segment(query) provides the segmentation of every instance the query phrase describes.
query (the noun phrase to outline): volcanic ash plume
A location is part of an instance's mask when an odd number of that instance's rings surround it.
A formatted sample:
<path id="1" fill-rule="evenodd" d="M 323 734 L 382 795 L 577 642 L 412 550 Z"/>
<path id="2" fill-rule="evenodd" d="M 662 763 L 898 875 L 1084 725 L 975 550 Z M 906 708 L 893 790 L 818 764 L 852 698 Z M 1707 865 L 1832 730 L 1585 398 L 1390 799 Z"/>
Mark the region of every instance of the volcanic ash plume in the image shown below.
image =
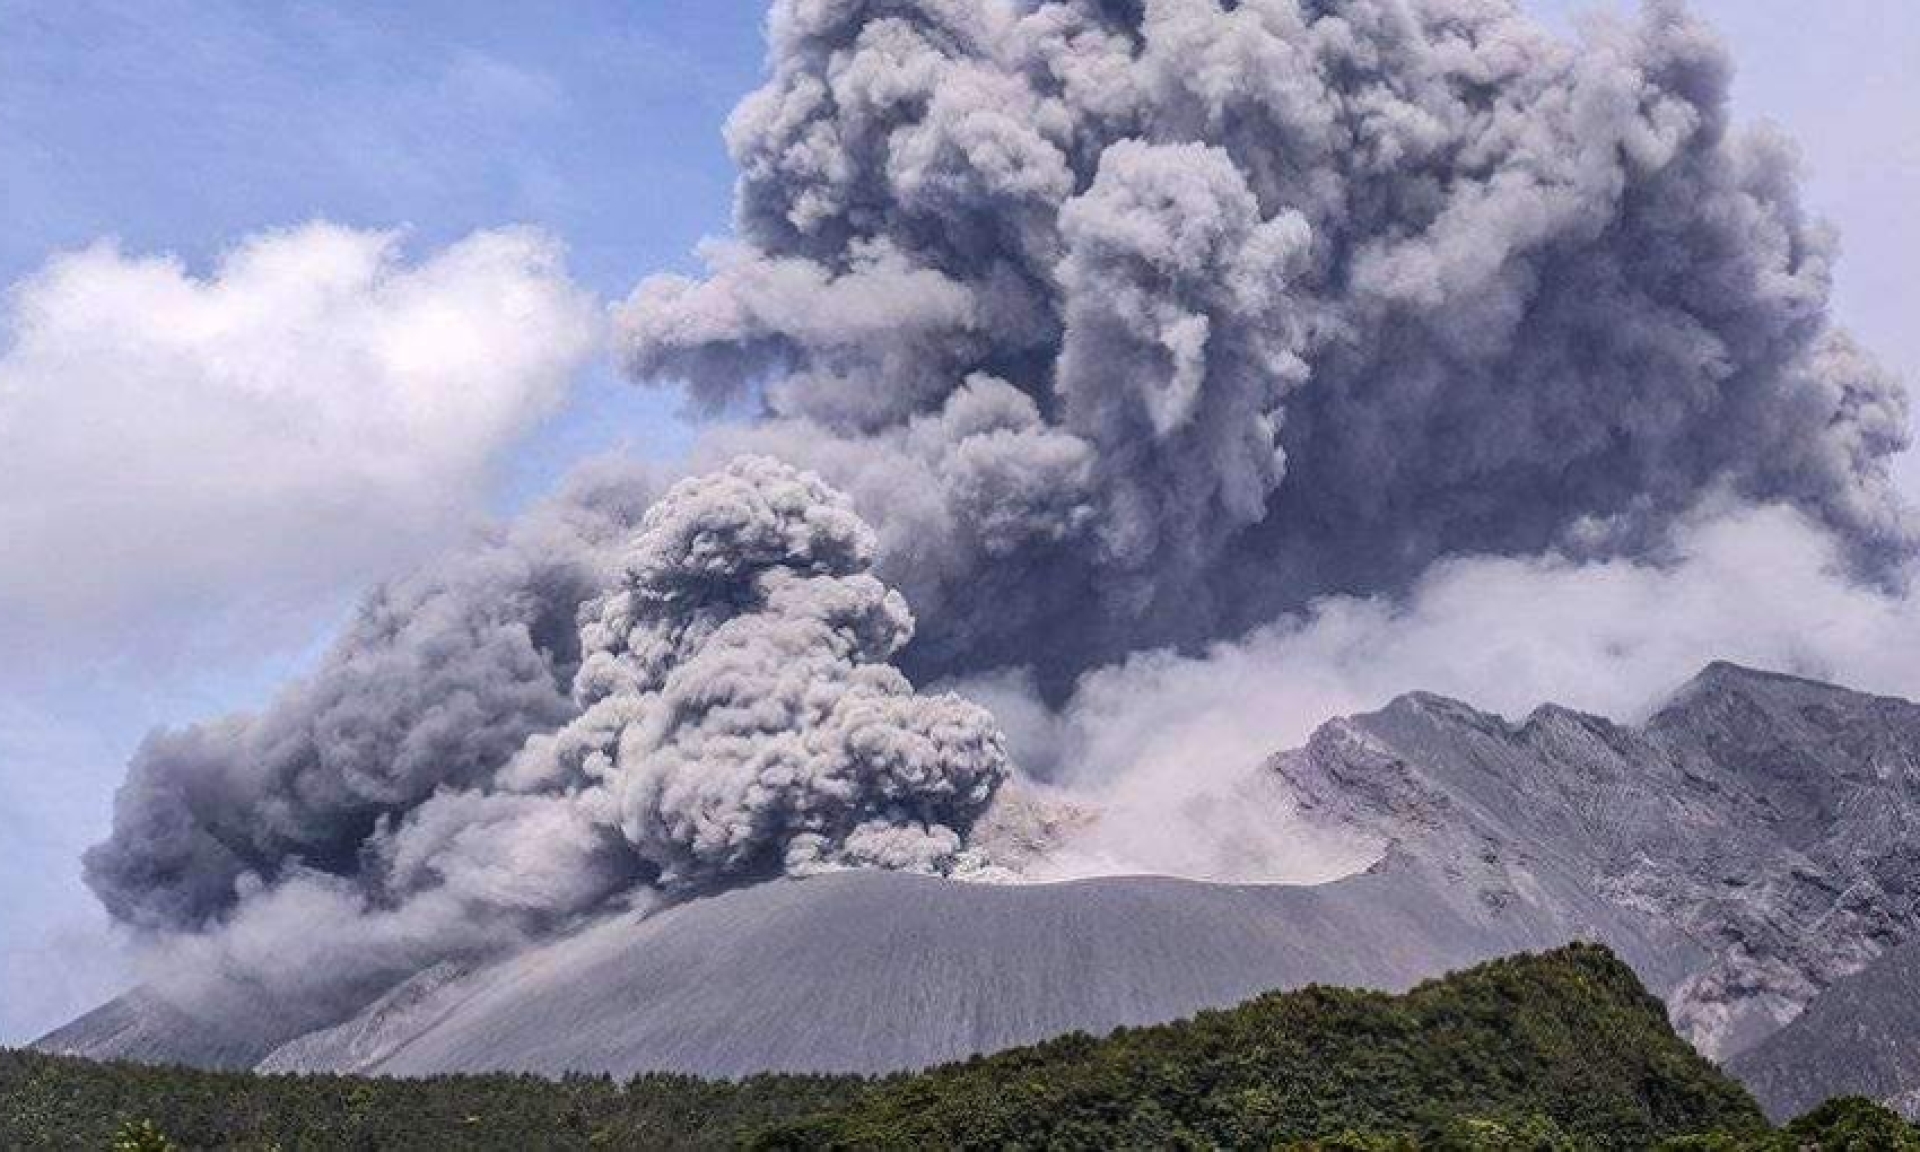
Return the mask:
<path id="1" fill-rule="evenodd" d="M 112 836 L 86 857 L 87 880 L 116 918 L 141 928 L 182 932 L 217 923 L 249 892 L 295 866 L 378 885 L 363 856 L 371 839 L 442 791 L 493 790 L 497 774 L 532 734 L 562 726 L 577 712 L 567 693 L 580 659 L 577 609 L 615 578 L 619 546 L 630 537 L 658 488 L 632 470 L 591 469 L 563 493 L 498 535 L 372 593 L 315 672 L 286 688 L 264 712 L 151 735 L 136 756 L 117 799 Z"/>
<path id="2" fill-rule="evenodd" d="M 323 971 L 335 985 L 276 989 L 291 1004 L 343 1003 L 435 961 L 504 948 L 623 896 L 667 898 L 735 880 L 859 864 L 942 872 L 972 864 L 963 841 L 1008 771 L 1001 733 L 984 711 L 948 696 L 915 694 L 908 675 L 988 686 L 1030 748 L 1028 767 L 1096 796 L 1131 767 L 1138 825 L 1108 820 L 1098 855 L 1137 861 L 1136 841 L 1220 836 L 1219 812 L 1245 817 L 1241 783 L 1324 706 L 1372 705 L 1377 692 L 1472 685 L 1399 679 L 1467 666 L 1460 651 L 1499 635 L 1535 672 L 1471 661 L 1491 681 L 1549 691 L 1721 657 L 1729 633 L 1769 629 L 1741 651 L 1781 653 L 1829 625 L 1770 607 L 1833 603 L 1868 621 L 1912 617 L 1881 599 L 1920 538 L 1886 462 L 1906 444 L 1906 397 L 1899 386 L 1828 322 L 1833 237 L 1805 215 L 1789 146 L 1735 127 L 1727 108 L 1730 70 L 1717 44 L 1674 0 L 1652 0 L 1635 25 L 1596 26 L 1578 46 L 1555 40 L 1501 0 L 775 0 L 769 76 L 728 128 L 740 169 L 736 235 L 707 251 L 704 277 L 646 279 L 618 312 L 620 345 L 632 375 L 681 383 L 698 406 L 754 418 L 717 429 L 695 456 L 715 467 L 655 498 L 644 478 L 598 475 L 506 531 L 500 539 L 378 593 L 321 668 L 263 713 L 153 737 L 134 765 L 88 879 L 119 919 L 166 939 L 182 970 L 285 980 Z M 1748 548 L 1700 544 L 1711 509 L 1770 505 L 1759 536 L 1796 540 L 1796 589 L 1843 586 L 1835 599 L 1798 594 L 1755 601 L 1766 617 L 1693 613 L 1713 630 L 1667 618 L 1738 580 L 1782 579 Z M 1236 818 L 1252 872 L 1289 852 L 1284 824 Z M 1016 840 L 1083 823 L 1077 808 L 1007 816 Z M 1568 597 L 1602 621 L 1625 603 L 1640 628 L 1591 625 L 1563 644 Z M 1183 844 L 1147 863 L 1213 872 L 1218 853 Z M 1232 773 L 1197 818 L 1167 819 L 1209 776 Z"/>
<path id="3" fill-rule="evenodd" d="M 874 536 L 842 497 L 815 477 L 764 458 L 741 458 L 719 473 L 680 482 L 643 513 L 650 487 L 637 477 L 605 477 L 530 517 L 504 538 L 375 597 L 320 671 L 262 714 L 154 737 L 136 762 L 118 801 L 113 837 L 88 855 L 88 879 L 118 918 L 148 931 L 187 998 L 217 1000 L 237 986 L 267 990 L 275 1012 L 309 1025 L 432 963 L 508 948 L 623 894 L 691 891 L 742 878 L 864 865 L 945 872 L 1007 771 L 1003 740 L 989 713 L 951 696 L 921 696 L 889 661 L 912 634 L 906 603 L 870 573 Z"/>
<path id="4" fill-rule="evenodd" d="M 749 403 L 765 414 L 755 430 L 717 438 L 806 463 L 849 491 L 881 536 L 881 571 L 900 582 L 926 624 L 908 663 L 940 674 L 1037 663 L 1056 695 L 1080 672 L 1143 648 L 1233 635 L 1329 593 L 1398 593 L 1445 554 L 1532 554 L 1566 544 L 1643 553 L 1710 491 L 1795 505 L 1838 532 L 1869 571 L 1910 550 L 1915 524 L 1889 488 L 1884 461 L 1905 444 L 1905 394 L 1826 320 L 1833 238 L 1802 212 L 1790 147 L 1728 123 L 1729 67 L 1714 39 L 1673 0 L 1650 2 L 1637 26 L 1599 27 L 1578 47 L 1560 42 L 1499 0 L 833 0 L 781 0 L 771 13 L 771 80 L 734 113 L 728 139 L 741 168 L 735 240 L 711 249 L 708 277 L 648 279 L 620 312 L 630 370 L 640 380 L 678 380 L 710 408 Z"/>
<path id="5" fill-rule="evenodd" d="M 913 622 L 903 598 L 871 575 L 874 535 L 841 498 L 816 478 L 770 460 L 746 456 L 719 474 L 683 481 L 648 513 L 619 590 L 590 606 L 583 634 L 587 654 L 574 688 L 583 715 L 556 735 L 536 738 L 512 771 L 521 786 L 585 780 L 612 790 L 629 844 L 667 886 L 695 885 L 741 873 L 867 864 L 927 871 L 946 870 L 1007 770 L 1002 738 L 987 712 L 952 696 L 921 697 L 889 660 L 911 637 Z"/>

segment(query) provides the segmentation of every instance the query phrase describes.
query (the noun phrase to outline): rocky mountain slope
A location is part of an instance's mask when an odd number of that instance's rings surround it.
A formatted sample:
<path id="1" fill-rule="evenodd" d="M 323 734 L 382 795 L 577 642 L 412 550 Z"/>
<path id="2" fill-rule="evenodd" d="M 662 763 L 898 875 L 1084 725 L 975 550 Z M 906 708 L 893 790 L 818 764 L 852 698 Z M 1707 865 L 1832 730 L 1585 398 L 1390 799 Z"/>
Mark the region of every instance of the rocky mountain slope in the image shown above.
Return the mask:
<path id="1" fill-rule="evenodd" d="M 1743 1080 L 1773 1117 L 1796 1115 L 1822 1100 L 1844 1092 L 1880 1100 L 1911 1118 L 1920 1119 L 1920 941 L 1911 941 L 1880 958 L 1860 972 L 1835 983 L 1789 1025 L 1729 1063 L 1729 1070 Z"/>
<path id="2" fill-rule="evenodd" d="M 1611 943 L 1669 1005 L 1679 1028 L 1707 1053 L 1724 1059 L 1759 1044 L 1830 987 L 1915 935 L 1920 918 L 1920 706 L 1799 679 L 1715 664 L 1639 727 L 1549 706 L 1516 723 L 1435 696 L 1407 695 L 1378 712 L 1335 721 L 1266 766 L 1321 830 L 1388 846 L 1368 873 L 1313 887 L 1207 885 L 1145 877 L 1047 885 L 964 884 L 877 872 L 764 884 L 690 902 L 654 916 L 612 915 L 576 934 L 474 972 L 434 971 L 393 991 L 351 1021 L 283 1046 L 284 1037 L 256 1038 L 269 1067 L 428 1072 L 462 1069 L 675 1069 L 721 1075 L 766 1069 L 875 1070 L 910 1067 L 1070 1031 L 1163 1021 L 1268 989 L 1322 982 L 1391 989 L 1488 956 L 1591 938 Z M 51 1050 L 112 1051 L 88 1018 L 43 1042 Z M 232 1057 L 231 1043 L 171 1053 L 194 1063 Z"/>
<path id="3" fill-rule="evenodd" d="M 1707 957 L 1669 997 L 1678 1025 L 1705 1051 L 1722 1057 L 1741 1051 L 1797 1015 L 1821 990 L 1913 934 L 1920 918 L 1920 706 L 1799 679 L 1716 664 L 1637 729 L 1550 705 L 1516 724 L 1437 697 L 1408 695 L 1380 712 L 1327 724 L 1304 747 L 1273 762 L 1319 820 L 1347 824 L 1461 880 L 1492 904 L 1505 904 L 1544 887 L 1568 886 L 1675 927 Z"/>

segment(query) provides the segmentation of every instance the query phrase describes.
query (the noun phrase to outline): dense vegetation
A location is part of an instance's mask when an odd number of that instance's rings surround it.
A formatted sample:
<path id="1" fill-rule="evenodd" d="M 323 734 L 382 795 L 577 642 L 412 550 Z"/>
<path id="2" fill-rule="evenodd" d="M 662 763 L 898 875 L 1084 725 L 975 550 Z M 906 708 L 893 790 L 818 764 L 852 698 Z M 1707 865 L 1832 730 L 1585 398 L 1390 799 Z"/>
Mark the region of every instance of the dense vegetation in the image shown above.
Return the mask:
<path id="1" fill-rule="evenodd" d="M 839 1077 L 759 1077 L 732 1085 L 674 1076 L 644 1076 L 622 1085 L 606 1077 L 454 1076 L 417 1080 L 208 1072 L 125 1063 L 103 1063 L 17 1052 L 0 1052 L 0 1148 L 106 1149 L 144 1124 L 167 1142 L 152 1147 L 240 1149 L 382 1149 L 699 1148 L 738 1145 L 745 1134 L 781 1119 L 832 1109 L 863 1089 L 860 1080 Z"/>
<path id="2" fill-rule="evenodd" d="M 203 1072 L 0 1052 L 0 1148 L 460 1148 L 980 1148 L 1247 1147 L 1356 1152 L 1467 1149 L 1671 1148 L 1676 1152 L 1783 1152 L 1787 1149 L 1920 1149 L 1915 1130 L 1865 1101 L 1837 1101 L 1784 1132 L 1769 1131 L 1750 1098 L 1672 1034 L 1660 1004 L 1604 949 L 1578 945 L 1544 956 L 1499 961 L 1398 996 L 1327 989 L 1272 995 L 1178 1024 L 1122 1031 L 1102 1040 L 1076 1036 L 908 1076 L 869 1081 L 840 1077 L 760 1077 L 734 1084 L 652 1075 L 621 1084 L 604 1077 L 457 1076 L 415 1081 Z"/>
<path id="3" fill-rule="evenodd" d="M 1263 1147 L 1351 1130 L 1434 1133 L 1465 1116 L 1600 1148 L 1644 1148 L 1673 1135 L 1763 1126 L 1752 1099 L 1671 1032 L 1663 1006 L 1645 991 L 1629 968 L 1602 948 L 1577 945 L 1546 956 L 1503 960 L 1417 988 L 1404 996 L 1321 988 L 1269 996 L 1173 1025 L 1124 1031 L 1098 1042 L 1080 1035 L 980 1059 L 876 1087 L 830 1115 L 799 1121 L 763 1138 L 775 1147 L 1080 1146 Z"/>

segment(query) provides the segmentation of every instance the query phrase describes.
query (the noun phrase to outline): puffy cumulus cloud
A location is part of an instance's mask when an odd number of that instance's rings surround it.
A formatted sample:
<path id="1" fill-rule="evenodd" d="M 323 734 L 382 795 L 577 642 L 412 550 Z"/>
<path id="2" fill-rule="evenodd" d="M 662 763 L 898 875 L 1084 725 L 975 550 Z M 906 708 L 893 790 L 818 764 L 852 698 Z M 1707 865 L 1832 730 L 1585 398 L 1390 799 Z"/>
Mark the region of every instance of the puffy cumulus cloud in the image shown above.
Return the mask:
<path id="1" fill-rule="evenodd" d="M 772 8 L 770 80 L 735 111 L 728 138 L 741 169 L 735 239 L 713 252 L 709 277 L 649 279 L 619 312 L 622 349 L 636 377 L 687 382 L 708 403 L 756 402 L 765 413 L 750 445 L 810 466 L 848 490 L 881 535 L 880 572 L 900 583 L 924 619 L 908 666 L 944 674 L 1035 661 L 1056 697 L 1079 672 L 1144 648 L 1234 635 L 1328 594 L 1395 593 L 1447 554 L 1537 554 L 1593 520 L 1633 521 L 1614 546 L 1649 549 L 1709 491 L 1792 504 L 1841 534 L 1851 562 L 1882 574 L 1914 545 L 1916 522 L 1888 485 L 1887 461 L 1907 440 L 1905 392 L 1827 320 L 1834 239 L 1802 209 L 1790 147 L 1728 120 L 1729 61 L 1679 2 L 1655 0 L 1635 24 L 1596 24 L 1581 44 L 1562 43 L 1498 0 L 988 0 L 782 0 Z M 1028 402 L 1023 427 L 993 444 L 996 485 L 984 488 L 932 438 L 977 435 L 952 409 L 978 403 L 983 380 Z"/>
<path id="2" fill-rule="evenodd" d="M 171 258 L 128 255 L 107 242 L 53 259 L 8 294 L 0 366 L 0 447 L 8 480 L 0 492 L 0 628 L 19 637 L 57 632 L 69 646 L 96 634 L 205 618 L 204 609 L 251 605 L 273 610 L 381 573 L 468 523 L 500 453 L 560 402 L 573 371 L 597 340 L 599 321 L 592 299 L 570 283 L 554 241 L 528 231 L 483 232 L 409 262 L 395 236 L 317 224 L 249 238 L 200 278 Z"/>
<path id="3" fill-rule="evenodd" d="M 942 873 L 957 864 L 965 835 L 1008 771 L 1003 738 L 988 712 L 953 695 L 920 695 L 890 661 L 913 632 L 902 597 L 871 575 L 875 536 L 844 497 L 810 474 L 750 456 L 717 473 L 682 481 L 661 496 L 646 475 L 604 464 L 491 540 L 376 591 L 315 674 L 291 687 L 264 712 L 152 736 L 118 797 L 112 836 L 87 855 L 87 879 L 115 917 L 145 937 L 156 983 L 178 1001 L 254 1017 L 281 1034 L 337 1018 L 416 970 L 509 949 L 614 900 L 675 896 L 743 879 L 861 865 Z"/>
<path id="4" fill-rule="evenodd" d="M 1660 555 L 1593 560 L 1574 554 L 1457 557 L 1438 564 L 1397 597 L 1330 597 L 1235 639 L 1190 654 L 1151 651 L 1088 675 L 1064 710 L 1050 711 L 1020 679 L 994 675 L 956 685 L 1005 716 L 1015 758 L 1100 816 L 1057 843 L 1032 874 L 1054 876 L 1148 871 L 1217 879 L 1318 881 L 1368 864 L 1367 846 L 1331 841 L 1288 817 L 1290 801 L 1257 771 L 1276 751 L 1299 746 L 1327 718 L 1375 709 L 1408 690 L 1435 691 L 1517 719 L 1548 701 L 1630 722 L 1638 721 L 1708 663 L 1722 659 L 1831 681 L 1866 690 L 1920 699 L 1920 671 L 1909 656 L 1920 643 L 1920 599 L 1851 579 L 1846 541 L 1793 506 L 1730 504 L 1712 501 L 1682 518 Z"/>

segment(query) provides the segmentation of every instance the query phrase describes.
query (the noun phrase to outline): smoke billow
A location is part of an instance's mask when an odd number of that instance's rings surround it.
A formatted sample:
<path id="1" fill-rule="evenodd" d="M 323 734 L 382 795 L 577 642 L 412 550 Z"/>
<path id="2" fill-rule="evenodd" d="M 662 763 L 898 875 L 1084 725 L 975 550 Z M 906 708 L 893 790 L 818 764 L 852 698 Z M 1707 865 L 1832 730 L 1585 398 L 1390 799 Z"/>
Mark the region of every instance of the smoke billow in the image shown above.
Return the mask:
<path id="1" fill-rule="evenodd" d="M 622 353 L 637 380 L 679 382 L 702 411 L 755 414 L 704 438 L 701 474 L 664 490 L 632 473 L 596 471 L 489 542 L 377 592 L 319 670 L 262 713 L 154 736 L 137 758 L 87 877 L 117 918 L 149 934 L 172 972 L 256 990 L 304 1023 L 335 1016 L 414 970 L 512 947 L 616 901 L 670 899 L 742 879 L 858 865 L 955 872 L 981 863 L 966 841 L 1015 764 L 1093 800 L 1093 813 L 1000 804 L 985 825 L 1029 848 L 1065 829 L 1070 851 L 1035 874 L 1138 867 L 1197 875 L 1321 878 L 1364 861 L 1292 835 L 1278 796 L 1247 793 L 1248 769 L 1325 717 L 1419 686 L 1506 707 L 1546 698 L 1625 709 L 1716 656 L 1888 678 L 1873 636 L 1920 634 L 1897 588 L 1920 532 L 1886 475 L 1907 437 L 1905 392 L 1828 320 L 1833 237 L 1802 210 L 1790 147 L 1728 120 L 1729 65 L 1713 39 L 1673 0 L 1567 45 L 1492 0 L 777 0 L 770 15 L 770 81 L 735 112 L 728 137 L 741 169 L 735 238 L 709 246 L 707 276 L 648 278 L 616 312 Z M 960 695 L 915 692 L 910 676 L 952 684 Z"/>
<path id="2" fill-rule="evenodd" d="M 922 697 L 889 661 L 911 636 L 913 620 L 902 597 L 871 575 L 874 536 L 842 497 L 814 477 L 765 458 L 742 457 L 719 474 L 681 481 L 648 514 L 618 590 L 591 605 L 583 632 L 588 650 L 574 692 L 585 711 L 561 732 L 536 738 L 513 768 L 521 787 L 585 780 L 611 789 L 630 848 L 672 889 L 736 875 L 869 864 L 941 872 L 952 866 L 964 832 L 991 799 L 1007 768 L 1002 736 L 985 710 L 952 696 Z"/>
<path id="3" fill-rule="evenodd" d="M 741 169 L 736 240 L 712 251 L 709 277 L 649 279 L 619 312 L 629 368 L 641 380 L 680 380 L 710 408 L 748 399 L 766 415 L 749 435 L 720 438 L 806 463 L 849 491 L 882 535 L 882 562 L 926 620 L 909 665 L 938 673 L 1033 663 L 1056 698 L 1078 673 L 1141 648 L 1237 634 L 1327 593 L 1397 592 L 1445 554 L 1536 552 L 1582 533 L 1645 546 L 1715 487 L 1799 506 L 1846 537 L 1854 564 L 1884 564 L 1916 539 L 1883 465 L 1906 441 L 1904 393 L 1826 320 L 1834 240 L 1802 211 L 1790 147 L 1728 123 L 1729 66 L 1715 40 L 1677 3 L 1655 0 L 1635 27 L 1602 29 L 1578 47 L 1555 40 L 1506 4 L 1463 0 L 1186 0 L 874 1 L 774 5 L 770 81 L 735 112 L 728 138 Z M 988 398 L 1009 417 L 989 435 L 964 415 Z"/>
<path id="4" fill-rule="evenodd" d="M 415 970 L 514 946 L 618 897 L 699 890 L 745 878 L 867 865 L 940 873 L 955 865 L 963 838 L 1007 772 L 1003 740 L 989 713 L 952 695 L 921 696 L 889 661 L 914 627 L 903 599 L 871 574 L 872 531 L 819 479 L 768 459 L 742 458 L 718 474 L 682 481 L 651 504 L 652 484 L 623 470 L 590 475 L 497 540 L 373 596 L 319 671 L 260 714 L 153 736 L 136 759 L 117 803 L 112 838 L 88 854 L 87 878 L 116 917 L 154 936 L 168 986 L 184 999 L 214 1003 L 252 989 L 248 1007 L 298 1028 L 338 1014 Z"/>
<path id="5" fill-rule="evenodd" d="M 301 867 L 336 874 L 360 871 L 364 849 L 381 828 L 444 789 L 484 788 L 532 734 L 565 724 L 573 712 L 567 690 L 580 657 L 576 610 L 613 578 L 613 551 L 632 532 L 655 489 L 643 474 L 600 468 L 580 476 L 572 488 L 494 538 L 371 594 L 315 673 L 285 689 L 265 712 L 151 735 L 134 759 L 116 805 L 113 836 L 87 855 L 87 879 L 116 918 L 143 928 L 190 929 L 215 921 L 231 909 L 248 877 L 271 882 L 284 868 Z"/>

